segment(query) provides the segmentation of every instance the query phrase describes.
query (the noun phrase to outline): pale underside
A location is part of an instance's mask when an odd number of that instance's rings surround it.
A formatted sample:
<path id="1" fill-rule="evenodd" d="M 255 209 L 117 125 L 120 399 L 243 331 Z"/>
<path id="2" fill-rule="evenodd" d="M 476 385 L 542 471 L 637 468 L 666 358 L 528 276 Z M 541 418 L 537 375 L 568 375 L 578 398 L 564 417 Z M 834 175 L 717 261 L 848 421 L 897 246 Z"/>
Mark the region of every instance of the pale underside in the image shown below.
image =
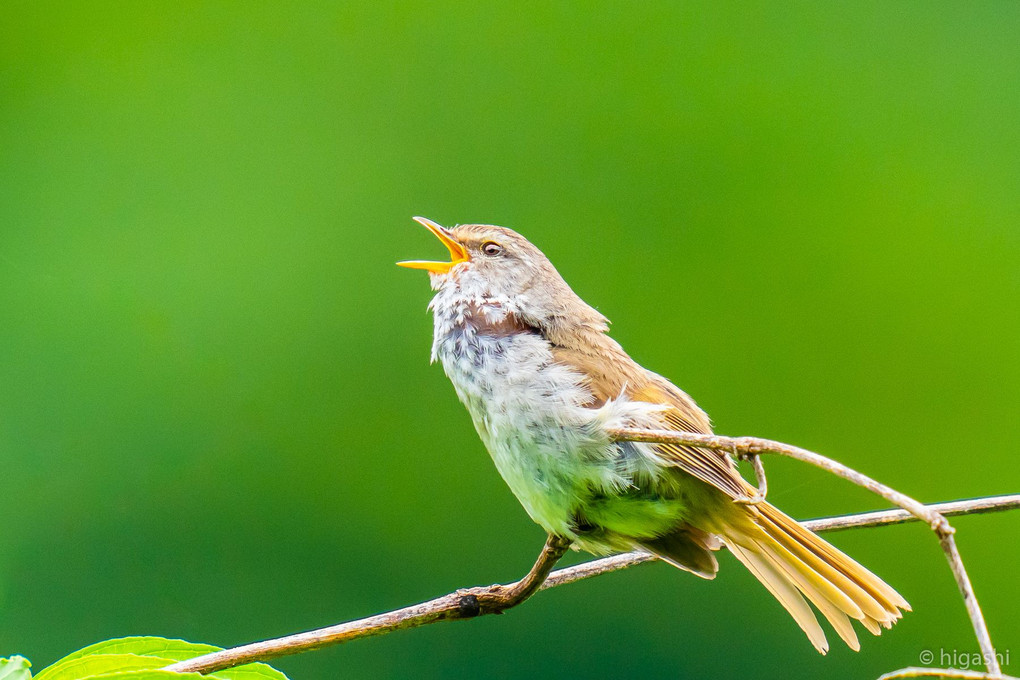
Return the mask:
<path id="1" fill-rule="evenodd" d="M 581 372 L 555 361 L 550 343 L 537 334 L 524 332 L 492 335 L 480 332 L 470 321 L 437 331 L 433 356 L 442 363 L 498 470 L 532 519 L 547 531 L 573 540 L 578 548 L 597 553 L 634 548 L 636 539 L 658 537 L 685 520 L 688 506 L 706 503 L 717 491 L 706 487 L 703 498 L 690 499 L 670 481 L 676 470 L 665 465 L 651 445 L 627 442 L 611 443 L 604 433 L 607 427 L 639 426 L 665 428 L 661 406 L 628 399 L 622 394 L 592 409 L 595 400 Z M 482 305 L 483 313 L 499 318 L 499 309 Z"/>

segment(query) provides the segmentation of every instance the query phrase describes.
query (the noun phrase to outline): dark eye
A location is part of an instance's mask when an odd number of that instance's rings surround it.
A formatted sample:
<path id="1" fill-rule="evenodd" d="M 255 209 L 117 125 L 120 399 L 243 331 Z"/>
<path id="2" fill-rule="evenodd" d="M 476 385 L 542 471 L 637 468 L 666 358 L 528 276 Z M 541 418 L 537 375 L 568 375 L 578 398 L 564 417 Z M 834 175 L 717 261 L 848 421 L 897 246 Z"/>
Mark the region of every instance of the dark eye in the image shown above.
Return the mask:
<path id="1" fill-rule="evenodd" d="M 491 241 L 489 241 L 482 244 L 481 249 L 482 253 L 488 256 L 493 257 L 497 256 L 503 253 L 503 247 L 496 243 Z"/>

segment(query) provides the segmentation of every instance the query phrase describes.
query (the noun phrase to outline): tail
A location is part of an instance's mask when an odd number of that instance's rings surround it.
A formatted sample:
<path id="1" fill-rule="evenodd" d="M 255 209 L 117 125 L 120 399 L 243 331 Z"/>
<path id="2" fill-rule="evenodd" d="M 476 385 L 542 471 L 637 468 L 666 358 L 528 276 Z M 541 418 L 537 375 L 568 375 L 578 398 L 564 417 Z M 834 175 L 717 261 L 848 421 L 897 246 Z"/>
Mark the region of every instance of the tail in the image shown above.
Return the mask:
<path id="1" fill-rule="evenodd" d="M 855 619 L 876 636 L 884 628 L 889 628 L 902 616 L 901 609 L 909 611 L 910 607 L 904 598 L 878 577 L 768 503 L 762 502 L 752 506 L 736 506 L 746 510 L 744 516 L 722 527 L 721 538 L 736 558 L 746 566 L 794 618 L 818 651 L 823 654 L 828 651 L 828 643 L 821 627 L 805 600 L 810 601 L 829 622 L 850 648 L 856 651 L 861 647 L 850 619 Z"/>

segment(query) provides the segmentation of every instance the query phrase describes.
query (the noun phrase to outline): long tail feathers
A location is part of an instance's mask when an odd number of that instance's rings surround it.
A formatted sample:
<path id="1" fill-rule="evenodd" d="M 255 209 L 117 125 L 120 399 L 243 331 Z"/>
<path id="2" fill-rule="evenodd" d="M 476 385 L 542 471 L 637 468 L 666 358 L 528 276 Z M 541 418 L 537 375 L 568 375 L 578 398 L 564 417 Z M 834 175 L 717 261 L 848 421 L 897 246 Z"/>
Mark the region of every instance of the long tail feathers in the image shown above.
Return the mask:
<path id="1" fill-rule="evenodd" d="M 824 655 L 828 650 L 828 642 L 808 601 L 825 617 L 848 646 L 855 651 L 861 648 L 851 620 L 859 621 L 871 634 L 878 635 L 883 627 L 890 628 L 910 607 L 904 598 L 874 574 L 768 503 L 763 502 L 753 506 L 731 506 L 740 511 L 722 522 L 712 521 L 711 533 L 688 526 L 659 539 L 642 541 L 639 545 L 674 565 L 708 579 L 714 578 L 717 565 L 712 552 L 720 547 L 717 536 L 772 594 L 792 616 L 818 651 Z"/>
<path id="2" fill-rule="evenodd" d="M 882 627 L 889 628 L 902 616 L 901 610 L 910 610 L 909 604 L 893 589 L 865 568 L 769 504 L 761 503 L 748 508 L 747 520 L 729 524 L 721 537 L 734 555 L 769 589 L 805 632 L 816 649 L 823 654 L 828 650 L 828 643 L 813 613 L 804 600 L 810 601 L 829 622 L 847 645 L 856 651 L 860 645 L 850 620 L 857 620 L 872 634 L 879 634 Z"/>

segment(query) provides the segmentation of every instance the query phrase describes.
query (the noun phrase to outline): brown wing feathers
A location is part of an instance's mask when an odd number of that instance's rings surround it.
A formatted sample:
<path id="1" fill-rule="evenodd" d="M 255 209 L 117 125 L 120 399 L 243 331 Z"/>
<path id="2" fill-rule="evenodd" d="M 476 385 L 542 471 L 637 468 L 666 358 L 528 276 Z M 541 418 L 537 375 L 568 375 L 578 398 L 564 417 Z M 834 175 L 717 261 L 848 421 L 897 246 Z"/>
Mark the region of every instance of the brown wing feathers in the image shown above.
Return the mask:
<path id="1" fill-rule="evenodd" d="M 734 499 L 748 497 L 748 487 L 737 471 L 731 459 L 723 452 L 707 449 L 669 444 L 657 444 L 654 448 L 665 460 L 697 478 L 715 487 Z M 707 417 L 688 396 L 656 375 L 656 380 L 639 387 L 629 395 L 632 399 L 659 404 L 668 404 L 674 407 L 664 413 L 664 420 L 669 429 L 682 432 L 712 433 Z"/>

